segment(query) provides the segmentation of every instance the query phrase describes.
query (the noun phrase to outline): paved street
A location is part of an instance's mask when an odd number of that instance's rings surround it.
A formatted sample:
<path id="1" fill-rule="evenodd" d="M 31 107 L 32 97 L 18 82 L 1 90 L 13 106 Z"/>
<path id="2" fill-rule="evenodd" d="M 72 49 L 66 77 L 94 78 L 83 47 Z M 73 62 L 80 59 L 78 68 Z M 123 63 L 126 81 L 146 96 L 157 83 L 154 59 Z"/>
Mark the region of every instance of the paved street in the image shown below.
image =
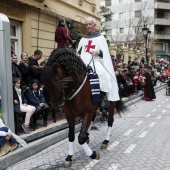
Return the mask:
<path id="1" fill-rule="evenodd" d="M 94 126 L 97 126 L 99 130 L 92 130 L 90 137 L 90 147 L 100 152 L 101 159 L 97 161 L 94 161 L 88 157 L 86 157 L 81 147 L 78 143 L 76 137 L 75 146 L 75 154 L 73 157 L 73 163 L 71 169 L 76 170 L 170 170 L 170 150 L 169 152 L 170 144 L 170 97 L 165 95 L 165 89 L 164 89 L 156 93 L 157 97 L 156 101 L 141 101 L 135 104 L 130 107 L 128 112 L 124 114 L 120 117 L 116 115 L 114 124 L 110 140 L 109 147 L 105 150 L 100 150 L 101 143 L 104 139 L 106 130 L 107 128 L 106 123 L 98 123 Z M 30 170 L 51 169 L 62 169 L 62 162 L 65 158 L 67 154 L 68 150 L 68 138 L 62 141 L 23 161 L 19 163 L 12 167 L 8 168 L 8 170 Z"/>

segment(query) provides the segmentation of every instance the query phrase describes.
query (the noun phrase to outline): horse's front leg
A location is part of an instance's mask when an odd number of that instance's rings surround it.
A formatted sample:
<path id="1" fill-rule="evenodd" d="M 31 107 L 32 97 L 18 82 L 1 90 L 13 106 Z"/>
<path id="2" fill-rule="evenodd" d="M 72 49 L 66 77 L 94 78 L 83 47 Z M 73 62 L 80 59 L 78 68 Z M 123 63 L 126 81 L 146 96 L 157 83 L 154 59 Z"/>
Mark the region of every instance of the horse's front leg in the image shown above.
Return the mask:
<path id="1" fill-rule="evenodd" d="M 89 119 L 90 116 L 86 116 L 86 117 L 82 119 L 82 124 L 80 133 L 78 137 L 79 144 L 81 145 L 87 156 L 88 156 L 93 159 L 99 160 L 100 159 L 100 155 L 99 152 L 95 151 L 92 151 L 88 145 L 86 141 L 87 141 L 87 131 L 91 121 L 90 117 Z"/>
<path id="2" fill-rule="evenodd" d="M 69 135 L 68 133 L 69 141 L 69 148 L 68 155 L 65 160 L 64 165 L 66 167 L 71 167 L 72 163 L 72 157 L 74 154 L 74 147 L 75 133 L 75 122 L 74 118 L 70 118 L 68 119 L 67 120 L 69 125 Z M 65 117 L 67 118 L 67 116 Z"/>
<path id="3" fill-rule="evenodd" d="M 115 106 L 116 102 L 110 102 L 110 106 L 108 108 L 109 115 L 108 118 L 108 127 L 105 139 L 102 143 L 101 149 L 105 149 L 109 146 L 108 145 L 110 139 L 110 135 L 112 130 L 112 126 L 114 121 L 114 114 Z"/>

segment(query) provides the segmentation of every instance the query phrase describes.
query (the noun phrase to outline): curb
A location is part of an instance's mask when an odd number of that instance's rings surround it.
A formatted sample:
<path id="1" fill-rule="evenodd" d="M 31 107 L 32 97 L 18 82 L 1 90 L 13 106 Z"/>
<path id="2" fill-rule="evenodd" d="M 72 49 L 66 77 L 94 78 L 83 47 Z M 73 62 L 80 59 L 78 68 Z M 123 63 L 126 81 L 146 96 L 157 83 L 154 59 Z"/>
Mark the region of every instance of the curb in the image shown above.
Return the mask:
<path id="1" fill-rule="evenodd" d="M 28 142 L 30 142 L 27 147 L 21 147 L 16 150 L 16 151 L 9 153 L 6 155 L 2 157 L 0 157 L 0 170 L 4 170 L 17 163 L 34 155 L 46 148 L 62 140 L 67 138 L 68 136 L 68 124 L 66 123 L 62 125 L 61 126 L 52 128 L 52 130 L 49 135 L 46 131 L 44 137 L 40 136 L 37 137 L 37 140 L 33 141 L 34 140 L 30 137 L 23 139 L 26 140 Z M 130 106 L 138 102 L 143 98 L 143 94 L 139 94 L 137 95 L 136 95 L 127 99 L 128 100 L 122 101 L 124 102 L 126 106 Z M 156 92 L 165 88 L 166 84 L 164 84 L 158 87 L 155 87 L 155 92 Z M 80 123 L 75 126 L 75 133 L 79 132 L 81 128 L 81 123 Z M 62 126 L 64 129 L 65 130 L 61 129 Z"/>

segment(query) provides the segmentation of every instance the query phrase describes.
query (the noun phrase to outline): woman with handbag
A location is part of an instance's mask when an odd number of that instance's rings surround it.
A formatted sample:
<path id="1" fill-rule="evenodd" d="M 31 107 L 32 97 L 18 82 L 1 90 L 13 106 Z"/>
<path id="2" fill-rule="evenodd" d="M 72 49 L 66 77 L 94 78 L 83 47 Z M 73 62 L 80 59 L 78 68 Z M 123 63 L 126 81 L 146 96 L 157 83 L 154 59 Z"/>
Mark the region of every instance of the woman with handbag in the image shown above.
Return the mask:
<path id="1" fill-rule="evenodd" d="M 17 78 L 13 78 L 13 95 L 14 107 L 14 111 L 17 112 L 26 112 L 25 118 L 25 122 L 22 126 L 23 130 L 24 128 L 25 133 L 29 134 L 30 132 L 30 130 L 29 125 L 31 116 L 33 115 L 36 109 L 34 106 L 28 105 L 27 106 L 27 101 L 24 96 L 20 87 L 21 86 L 20 81 L 21 80 Z"/>

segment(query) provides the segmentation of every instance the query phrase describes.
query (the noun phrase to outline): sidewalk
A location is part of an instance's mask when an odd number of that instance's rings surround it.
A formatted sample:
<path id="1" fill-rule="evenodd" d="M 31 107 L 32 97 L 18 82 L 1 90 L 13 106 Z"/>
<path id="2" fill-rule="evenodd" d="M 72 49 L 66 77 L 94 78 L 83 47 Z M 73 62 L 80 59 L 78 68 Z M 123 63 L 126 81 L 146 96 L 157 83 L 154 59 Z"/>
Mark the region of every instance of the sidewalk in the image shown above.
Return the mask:
<path id="1" fill-rule="evenodd" d="M 21 137 L 26 140 L 28 142 L 28 146 L 26 147 L 19 148 L 15 151 L 8 154 L 6 156 L 0 157 L 0 170 L 3 170 L 18 162 L 23 160 L 34 155 L 35 154 L 48 147 L 68 137 L 68 125 L 66 122 L 66 120 L 62 120 L 62 122 L 58 122 L 55 124 L 51 125 L 50 124 L 48 128 L 44 128 L 44 130 L 42 131 L 36 131 L 30 135 L 25 135 Z M 124 98 L 122 99 L 128 107 L 139 101 L 143 98 L 142 93 L 139 93 L 139 94 L 132 96 L 128 98 Z M 165 88 L 166 84 L 162 84 L 154 87 L 156 92 L 164 88 Z M 80 123 L 76 125 L 75 132 L 78 132 L 80 129 L 81 125 Z"/>

